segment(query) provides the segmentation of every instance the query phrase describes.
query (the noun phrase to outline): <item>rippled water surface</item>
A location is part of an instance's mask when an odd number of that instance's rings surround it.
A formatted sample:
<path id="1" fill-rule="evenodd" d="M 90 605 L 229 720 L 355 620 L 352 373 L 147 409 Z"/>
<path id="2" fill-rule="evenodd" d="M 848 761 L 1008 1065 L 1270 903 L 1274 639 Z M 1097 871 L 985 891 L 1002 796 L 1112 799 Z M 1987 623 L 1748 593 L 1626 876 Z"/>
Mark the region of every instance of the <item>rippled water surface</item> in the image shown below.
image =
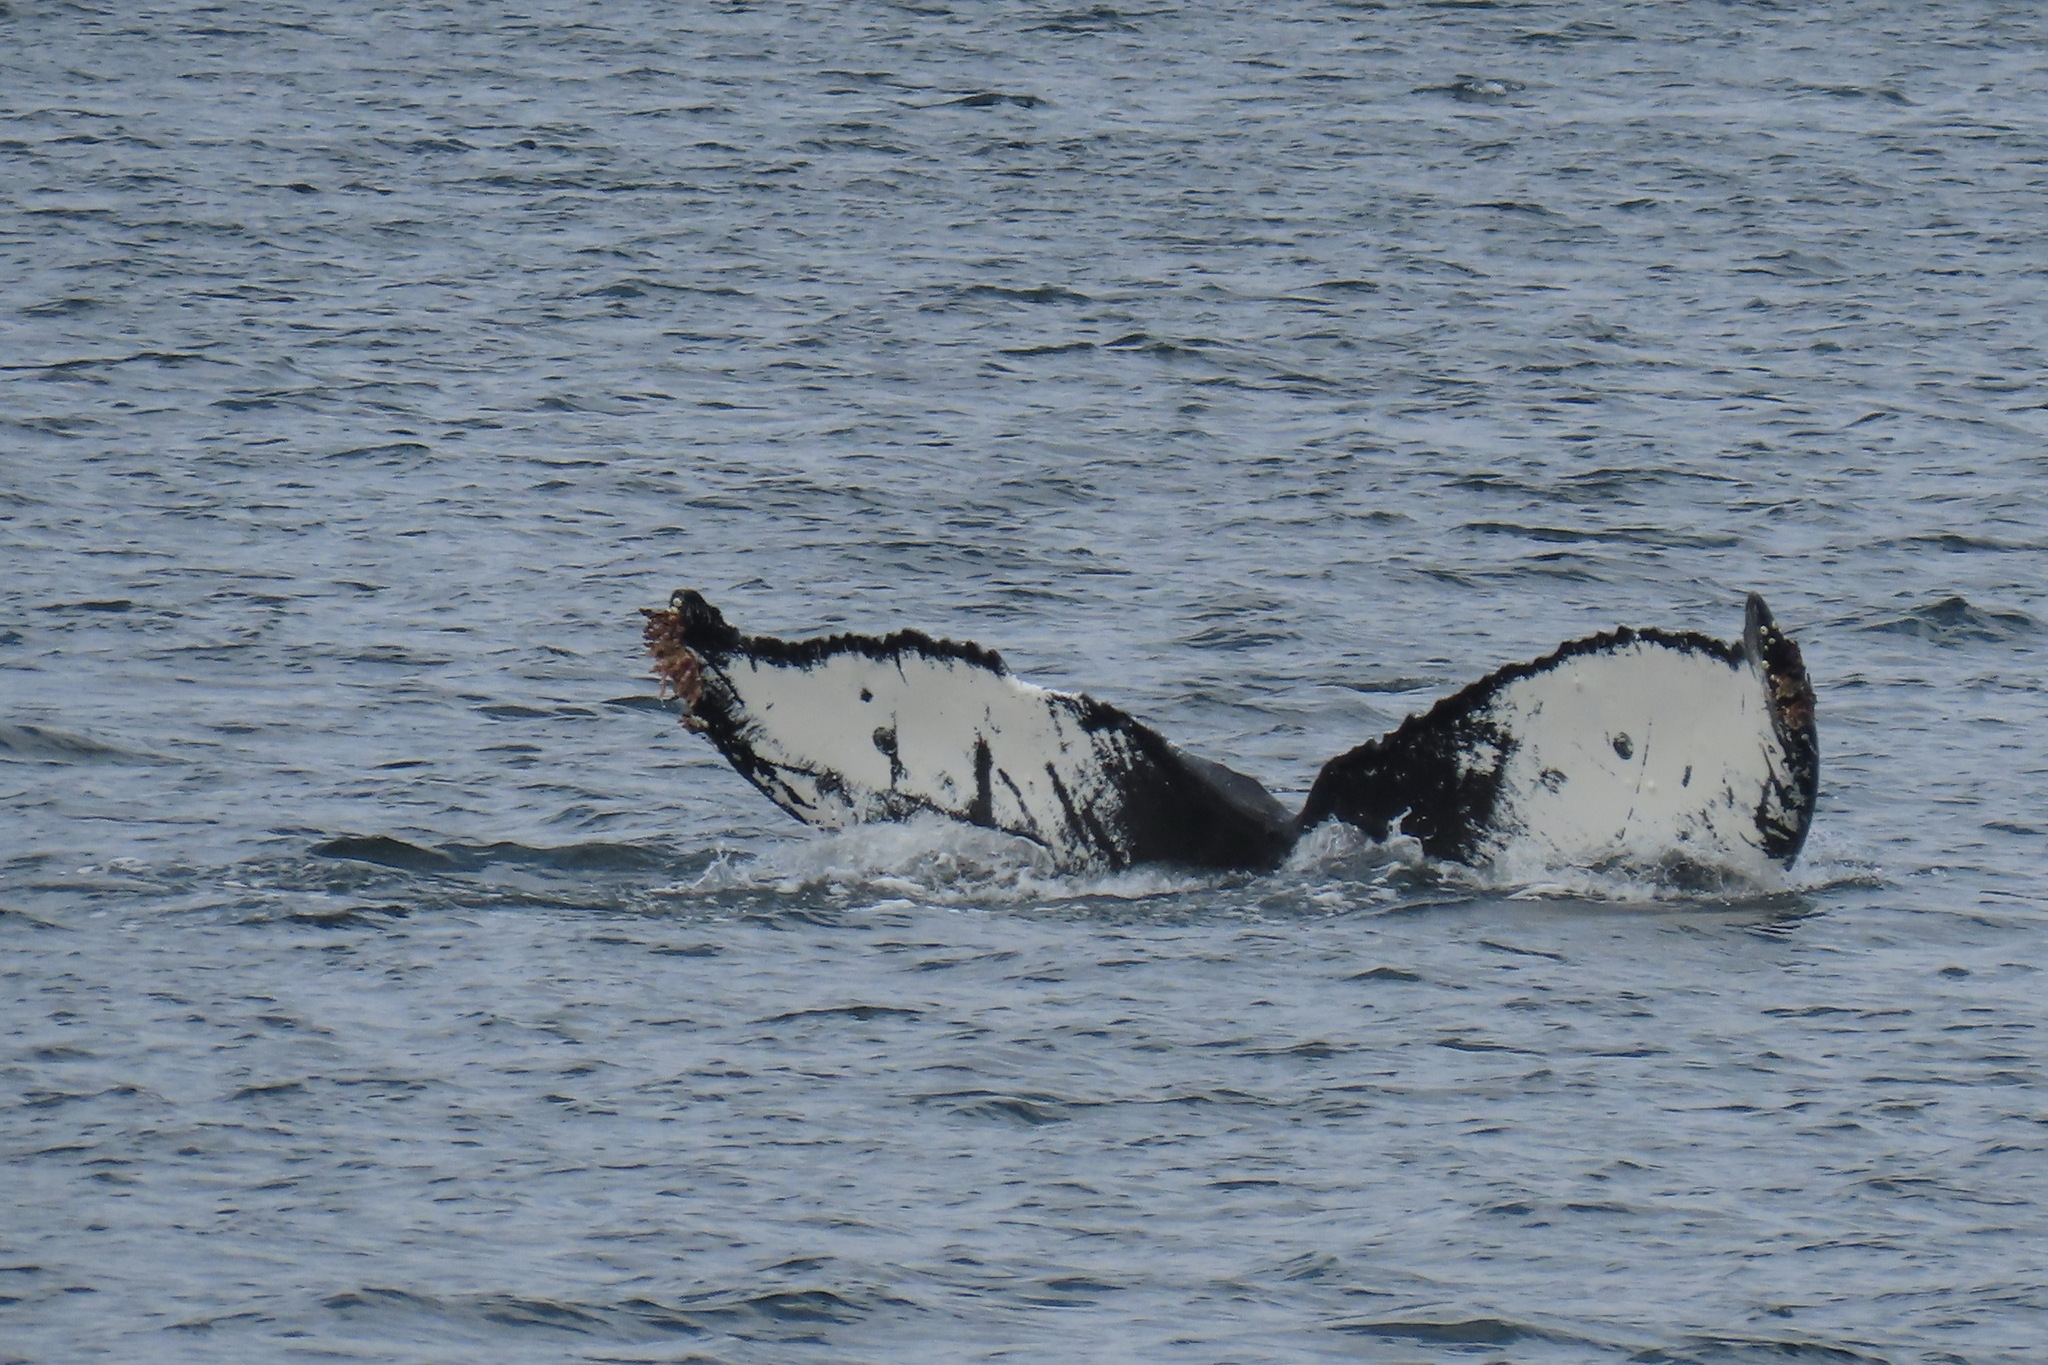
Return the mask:
<path id="1" fill-rule="evenodd" d="M 0 1360 L 726 1361 L 2027 1362 L 2048 1338 L 2048 1050 L 2041 1015 L 2048 790 L 2048 366 L 2048 24 L 2032 4 L 980 4 L 98 5 L 8 0 L 0 38 Z M 995 646 L 1029 679 L 1087 689 L 1296 796 L 1320 762 L 1493 667 L 1621 623 L 1736 633 L 1751 588 L 1802 641 L 1820 694 L 1824 791 L 1809 856 L 1779 884 L 1712 901 L 1586 876 L 1500 885 L 1324 834 L 1273 877 L 1059 879 L 1020 843 L 921 826 L 819 837 L 787 823 L 652 699 L 635 614 L 685 584 L 761 633 L 918 627 Z"/>

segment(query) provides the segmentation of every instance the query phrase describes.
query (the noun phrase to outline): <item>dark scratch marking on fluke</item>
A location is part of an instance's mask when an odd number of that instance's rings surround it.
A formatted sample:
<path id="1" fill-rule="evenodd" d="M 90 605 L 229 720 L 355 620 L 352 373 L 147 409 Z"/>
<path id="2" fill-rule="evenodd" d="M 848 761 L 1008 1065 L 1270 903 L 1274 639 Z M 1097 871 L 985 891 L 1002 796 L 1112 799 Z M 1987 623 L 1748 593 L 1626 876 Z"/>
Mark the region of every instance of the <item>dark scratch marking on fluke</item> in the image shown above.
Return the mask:
<path id="1" fill-rule="evenodd" d="M 968 805 L 966 817 L 969 822 L 984 827 L 992 827 L 994 823 L 991 781 L 993 758 L 986 738 L 978 735 L 974 747 L 975 796 Z"/>

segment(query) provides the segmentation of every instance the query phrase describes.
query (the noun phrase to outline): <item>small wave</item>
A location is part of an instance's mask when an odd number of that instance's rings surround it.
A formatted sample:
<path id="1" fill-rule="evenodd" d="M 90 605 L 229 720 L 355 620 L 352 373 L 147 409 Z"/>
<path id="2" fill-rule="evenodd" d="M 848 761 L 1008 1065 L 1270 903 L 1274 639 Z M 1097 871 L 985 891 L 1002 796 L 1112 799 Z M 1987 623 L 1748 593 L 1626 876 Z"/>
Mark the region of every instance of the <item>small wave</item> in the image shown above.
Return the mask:
<path id="1" fill-rule="evenodd" d="M 1233 651 L 1257 649 L 1290 642 L 1301 638 L 1297 633 L 1283 628 L 1250 626 L 1234 623 L 1219 623 L 1175 640 L 1176 645 L 1198 650 Z"/>
<path id="2" fill-rule="evenodd" d="M 1063 287 L 1048 285 L 1026 288 L 1018 288 L 979 284 L 956 287 L 948 291 L 955 297 L 966 299 L 990 299 L 1031 304 L 1073 303 L 1082 304 L 1094 302 L 1089 296 Z"/>
<path id="3" fill-rule="evenodd" d="M 1797 85 L 1792 87 L 1794 93 L 1804 95 L 1817 95 L 1840 99 L 1867 99 L 1904 107 L 1911 107 L 1915 103 L 1902 92 L 1890 87 L 1867 87 L 1843 84 L 1839 85 Z"/>
<path id="4" fill-rule="evenodd" d="M 1742 1365 L 1746 1362 L 1788 1362 L 1792 1365 L 1889 1365 L 1889 1358 L 1860 1352 L 1830 1343 L 1792 1338 L 1716 1336 L 1694 1336 L 1684 1346 L 1659 1350 L 1654 1357 L 1638 1357 L 1668 1362 L 1672 1365 Z"/>
<path id="5" fill-rule="evenodd" d="M 1397 1341 L 1453 1347 L 1502 1346 L 1525 1342 L 1539 1342 L 1585 1348 L 1597 1348 L 1600 1344 L 1578 1336 L 1554 1332 L 1528 1324 L 1495 1317 L 1478 1317 L 1459 1320 L 1441 1321 L 1424 1319 L 1352 1320 L 1329 1323 L 1331 1330 L 1354 1335 L 1370 1336 Z"/>
<path id="6" fill-rule="evenodd" d="M 1096 350 L 1095 344 L 1087 341 L 1075 341 L 1066 343 L 1051 344 L 1004 349 L 999 353 L 1010 356 L 1029 357 L 1059 355 Z"/>
<path id="7" fill-rule="evenodd" d="M 1412 93 L 1421 94 L 1440 94 L 1465 103 L 1501 103 L 1526 90 L 1524 83 L 1505 79 L 1461 75 L 1447 85 L 1416 88 Z"/>
<path id="8" fill-rule="evenodd" d="M 1526 45 L 1564 48 L 1592 42 L 1636 42 L 1634 35 L 1609 22 L 1594 20 L 1575 20 L 1564 24 L 1555 30 L 1538 30 L 1523 32 L 1516 40 Z"/>
<path id="9" fill-rule="evenodd" d="M 1126 15 L 1109 6 L 1096 6 L 1090 9 L 1070 11 L 1057 15 L 1025 31 L 1074 34 L 1135 33 L 1140 29 L 1130 21 L 1134 16 Z"/>
<path id="10" fill-rule="evenodd" d="M 1345 977 L 1346 982 L 1361 983 L 1410 984 L 1420 984 L 1424 979 L 1419 973 L 1388 966 L 1379 966 Z"/>
<path id="11" fill-rule="evenodd" d="M 1751 264 L 1738 268 L 1737 274 L 1759 274 L 1791 279 L 1839 279 L 1849 273 L 1842 263 L 1822 254 L 1789 249 L 1754 257 Z"/>
<path id="12" fill-rule="evenodd" d="M 101 764 L 146 766 L 170 762 L 161 757 L 108 744 L 83 736 L 37 726 L 0 724 L 0 760 L 54 764 Z"/>
<path id="13" fill-rule="evenodd" d="M 802 1020 L 848 1018 L 861 1022 L 867 1022 L 879 1018 L 914 1018 L 923 1016 L 924 1011 L 908 1007 L 861 1004 L 803 1009 L 767 1017 L 759 1023 L 787 1023 Z"/>
<path id="14" fill-rule="evenodd" d="M 553 847 L 530 846 L 512 842 L 485 844 L 450 843 L 427 847 L 386 836 L 340 836 L 315 845 L 309 852 L 318 857 L 368 863 L 405 871 L 431 873 L 464 873 L 481 871 L 499 864 L 567 872 L 701 872 L 716 856 L 708 854 L 678 855 L 637 845 L 589 842 Z"/>
<path id="15" fill-rule="evenodd" d="M 401 441 L 348 448 L 336 451 L 326 457 L 333 460 L 367 460 L 388 461 L 429 455 L 433 452 L 429 445 L 413 441 Z"/>
<path id="16" fill-rule="evenodd" d="M 80 315 L 96 311 L 104 305 L 100 300 L 83 296 L 67 296 L 20 309 L 23 315 L 33 317 L 63 317 Z"/>
<path id="17" fill-rule="evenodd" d="M 129 612 L 135 608 L 136 603 L 129 599 L 101 599 L 45 605 L 36 609 L 40 611 L 55 614 L 89 613 L 94 614 L 117 614 Z"/>
<path id="18" fill-rule="evenodd" d="M 988 108 L 1006 104 L 1027 109 L 1041 108 L 1046 102 L 1043 98 L 1028 94 L 985 91 L 971 94 L 943 102 L 939 107 Z"/>
<path id="19" fill-rule="evenodd" d="M 473 710 L 493 720 L 513 721 L 534 720 L 588 719 L 596 714 L 588 708 L 571 704 L 563 704 L 548 708 L 538 708 L 515 703 L 493 703 L 476 706 Z"/>
<path id="20" fill-rule="evenodd" d="M 1902 615 L 1862 627 L 1865 631 L 1912 636 L 1940 646 L 1952 646 L 1969 643 L 2010 642 L 2041 633 L 2042 624 L 2024 612 L 1985 610 L 1956 595 L 1907 611 Z"/>
<path id="21" fill-rule="evenodd" d="M 283 916 L 289 922 L 323 929 L 350 928 L 389 929 L 391 920 L 406 918 L 411 912 L 410 908 L 400 905 L 365 905 L 341 908 L 298 909 Z"/>
<path id="22" fill-rule="evenodd" d="M 1144 332 L 1132 332 L 1102 343 L 1103 349 L 1170 360 L 1185 358 L 1211 359 L 1214 354 L 1223 350 L 1222 344 L 1208 337 L 1189 337 L 1176 340 L 1154 337 Z"/>
<path id="23" fill-rule="evenodd" d="M 323 1299 L 322 1306 L 348 1319 L 400 1327 L 408 1319 L 437 1319 L 452 1323 L 546 1330 L 625 1341 L 649 1341 L 675 1334 L 706 1335 L 705 1325 L 675 1310 L 643 1300 L 612 1307 L 576 1304 L 504 1294 L 465 1295 L 442 1298 L 389 1287 L 372 1286 Z"/>
<path id="24" fill-rule="evenodd" d="M 1661 548 L 1713 549 L 1733 547 L 1740 542 L 1733 536 L 1705 535 L 1657 526 L 1597 528 L 1572 528 L 1485 521 L 1466 523 L 1462 529 L 1482 534 L 1510 536 L 1547 543 L 1638 544 Z"/>
<path id="25" fill-rule="evenodd" d="M 1050 1094 L 1021 1094 L 980 1090 L 970 1090 L 913 1096 L 912 1103 L 940 1108 L 959 1118 L 1014 1127 L 1037 1127 L 1071 1121 L 1074 1109 L 1092 1107 L 1088 1102 L 1069 1101 Z"/>
<path id="26" fill-rule="evenodd" d="M 459 1325 L 534 1330 L 627 1343 L 644 1343 L 727 1334 L 750 1337 L 765 1329 L 814 1328 L 817 1324 L 858 1322 L 874 1311 L 858 1294 L 817 1287 L 789 1286 L 709 1291 L 669 1303 L 638 1297 L 613 1304 L 577 1302 L 508 1294 L 475 1294 L 438 1297 L 391 1287 L 371 1286 L 326 1297 L 321 1306 L 348 1320 L 401 1332 L 416 1331 L 421 1319 Z M 880 1297 L 877 1306 L 907 1307 L 904 1300 Z"/>
<path id="27" fill-rule="evenodd" d="M 1913 549 L 1933 549 L 1951 553 L 2038 553 L 2045 547 L 2039 543 L 2002 539 L 1994 537 L 1953 532 L 1939 532 L 1907 536 L 1887 543 Z"/>
<path id="28" fill-rule="evenodd" d="M 681 717 L 684 713 L 683 703 L 676 699 L 666 699 L 650 694 L 637 694 L 607 699 L 602 705 L 623 709 L 664 713 Z"/>

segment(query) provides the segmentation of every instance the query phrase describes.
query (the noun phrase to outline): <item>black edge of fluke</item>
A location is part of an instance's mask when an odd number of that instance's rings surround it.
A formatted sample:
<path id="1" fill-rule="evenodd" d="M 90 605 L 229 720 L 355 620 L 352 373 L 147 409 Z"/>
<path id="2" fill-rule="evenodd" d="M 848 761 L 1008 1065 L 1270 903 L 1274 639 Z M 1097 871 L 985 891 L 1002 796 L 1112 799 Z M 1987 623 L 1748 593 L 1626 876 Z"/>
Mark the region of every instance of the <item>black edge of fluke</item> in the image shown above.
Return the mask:
<path id="1" fill-rule="evenodd" d="M 794 641 L 741 634 L 696 590 L 680 589 L 664 610 L 645 610 L 644 637 L 665 697 L 679 701 L 684 725 L 709 739 L 736 771 L 799 821 L 831 827 L 931 813 L 1031 839 L 1071 868 L 1163 863 L 1254 872 L 1277 868 L 1302 834 L 1331 818 L 1350 823 L 1377 840 L 1410 835 L 1432 859 L 1471 864 L 1485 863 L 1514 828 L 1501 786 L 1509 757 L 1523 740 L 1492 705 L 1513 683 L 1550 672 L 1573 660 L 1649 646 L 1712 660 L 1744 678 L 1762 676 L 1780 762 L 1774 762 L 1756 814 L 1756 836 L 1765 855 L 1787 866 L 1796 858 L 1809 831 L 1819 782 L 1813 696 L 1797 644 L 1778 629 L 1761 597 L 1749 596 L 1742 639 L 1732 645 L 1698 633 L 1624 628 L 1568 643 L 1537 660 L 1506 666 L 1324 765 L 1298 815 L 1291 818 L 1256 780 L 1182 751 L 1125 712 L 1087 696 L 1031 687 L 1012 678 L 994 650 L 905 630 L 879 637 L 848 633 Z M 847 684 L 823 681 L 848 655 L 886 666 L 880 675 L 906 688 L 894 723 L 859 730 L 886 763 L 872 779 L 859 778 L 858 753 L 804 728 L 811 707 L 846 706 Z M 925 719 L 949 712 L 983 717 L 936 746 Z M 747 693 L 772 676 L 788 692 L 774 717 L 750 705 Z M 903 756 L 917 747 L 929 771 L 911 773 Z M 1684 713 L 1658 714 L 1659 724 L 1688 722 Z"/>
<path id="2" fill-rule="evenodd" d="M 1819 783 L 1819 755 L 1815 697 L 1799 645 L 1779 629 L 1763 597 L 1753 592 L 1747 597 L 1742 645 L 1745 654 L 1764 674 L 1775 733 L 1786 756 L 1787 777 L 1775 795 L 1776 814 L 1759 814 L 1766 853 L 1789 867 L 1805 846 L 1815 812 Z"/>

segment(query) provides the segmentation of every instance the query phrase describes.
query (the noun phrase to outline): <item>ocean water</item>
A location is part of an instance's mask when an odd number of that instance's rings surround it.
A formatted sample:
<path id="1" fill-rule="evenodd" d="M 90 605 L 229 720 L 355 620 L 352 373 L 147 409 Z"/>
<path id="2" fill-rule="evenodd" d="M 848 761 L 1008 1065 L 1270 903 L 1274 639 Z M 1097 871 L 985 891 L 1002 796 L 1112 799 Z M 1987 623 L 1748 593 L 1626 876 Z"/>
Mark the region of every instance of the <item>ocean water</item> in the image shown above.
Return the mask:
<path id="1" fill-rule="evenodd" d="M 979 3 L 94 4 L 6 0 L 0 33 L 0 1361 L 715 1361 L 2028 1362 L 2048 1358 L 2048 1096 L 2042 862 L 2048 827 L 2047 23 L 2031 4 Z M 1621 623 L 1736 634 L 1751 589 L 1801 641 L 1818 691 L 1824 788 L 1808 855 L 1779 883 L 1707 898 L 1585 875 L 1489 880 L 1325 832 L 1272 877 L 1058 877 L 1018 842 L 923 825 L 821 836 L 788 823 L 653 700 L 636 613 L 687 584 L 756 633 L 916 627 L 993 646 L 1032 681 L 1086 689 L 1294 797 L 1324 760 L 1496 667 Z"/>

